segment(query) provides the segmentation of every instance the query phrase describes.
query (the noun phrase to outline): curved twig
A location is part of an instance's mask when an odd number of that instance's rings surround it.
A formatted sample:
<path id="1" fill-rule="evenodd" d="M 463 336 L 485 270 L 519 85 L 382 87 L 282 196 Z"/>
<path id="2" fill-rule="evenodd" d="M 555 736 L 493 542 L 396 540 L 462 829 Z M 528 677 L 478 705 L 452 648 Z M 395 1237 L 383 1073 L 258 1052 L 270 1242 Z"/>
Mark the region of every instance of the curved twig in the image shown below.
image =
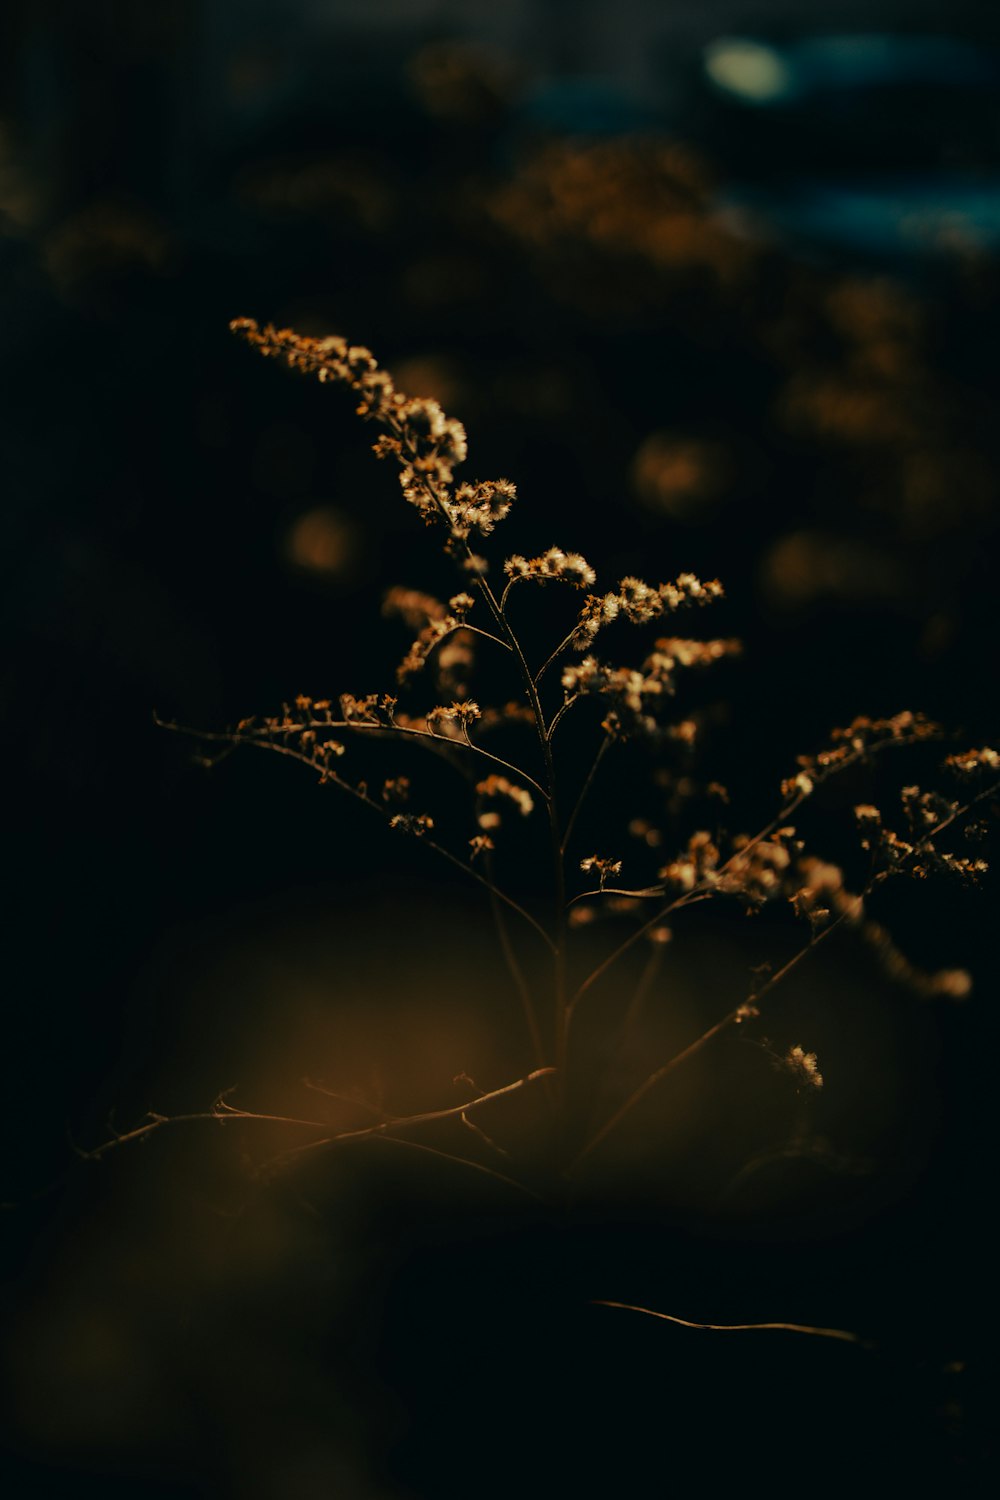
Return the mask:
<path id="1" fill-rule="evenodd" d="M 633 890 L 608 886 L 603 886 L 580 893 L 567 901 L 567 909 L 580 901 L 601 896 L 616 896 L 633 899 L 642 899 L 665 895 L 665 887 L 662 886 Z"/>
<path id="2" fill-rule="evenodd" d="M 838 1329 L 780 1321 L 753 1323 L 721 1324 L 692 1321 L 641 1306 L 605 1299 L 591 1299 L 590 1305 L 607 1307 L 637 1312 L 688 1329 L 720 1332 L 755 1331 L 784 1331 L 845 1342 L 869 1349 L 877 1347 L 874 1343 L 850 1331 Z"/>
<path id="3" fill-rule="evenodd" d="M 551 742 L 555 729 L 572 706 L 583 694 L 577 693 L 567 698 L 555 713 L 545 732 L 546 741 Z"/>

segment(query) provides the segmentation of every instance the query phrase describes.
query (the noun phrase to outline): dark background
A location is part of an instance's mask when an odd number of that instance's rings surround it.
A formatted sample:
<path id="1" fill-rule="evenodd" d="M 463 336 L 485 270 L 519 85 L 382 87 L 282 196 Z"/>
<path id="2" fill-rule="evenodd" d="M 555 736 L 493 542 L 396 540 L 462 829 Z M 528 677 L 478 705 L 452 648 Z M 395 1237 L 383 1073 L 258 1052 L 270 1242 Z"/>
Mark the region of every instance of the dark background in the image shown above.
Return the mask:
<path id="1" fill-rule="evenodd" d="M 916 962 L 970 968 L 977 990 L 964 1006 L 926 1003 L 881 979 L 849 940 L 794 985 L 767 1021 L 776 1045 L 817 1047 L 828 1085 L 808 1129 L 815 1154 L 784 1163 L 776 1147 L 801 1129 L 801 1102 L 781 1092 L 760 1048 L 724 1043 L 634 1135 L 576 1218 L 511 1206 L 502 1189 L 456 1186 L 447 1168 L 358 1151 L 268 1184 L 252 1166 L 286 1138 L 191 1124 L 90 1165 L 73 1156 L 148 1110 L 199 1111 L 230 1084 L 249 1107 L 308 1114 L 302 1074 L 384 1095 L 393 1111 L 452 1101 L 455 1073 L 497 1087 L 526 1063 L 480 903 L 423 855 L 275 758 L 235 755 L 209 772 L 152 715 L 218 728 L 295 695 L 385 690 L 405 639 L 377 613 L 387 583 L 448 589 L 447 575 L 344 397 L 262 364 L 226 330 L 238 314 L 367 342 L 408 392 L 437 396 L 470 432 L 470 476 L 511 475 L 521 495 L 504 547 L 578 546 L 603 574 L 721 576 L 728 592 L 711 628 L 744 638 L 745 658 L 704 688 L 707 768 L 733 789 L 733 827 L 759 826 L 798 754 L 855 714 L 920 709 L 955 727 L 964 748 L 995 735 L 1000 157 L 996 108 L 999 30 L 981 5 L 576 4 L 82 3 L 31 0 L 0 18 L 0 284 L 8 855 L 4 1198 L 9 1273 L 10 1492 L 301 1497 L 668 1489 L 682 1471 L 711 1486 L 749 1475 L 789 1494 L 840 1467 L 861 1488 L 919 1477 L 974 1493 L 990 1459 L 994 893 L 916 888 L 882 911 Z M 727 1009 L 764 953 L 791 941 L 782 925 L 693 922 L 671 953 L 678 1046 Z M 752 104 L 714 84 L 705 64 L 732 35 L 755 37 L 810 75 L 787 100 Z M 779 1335 L 701 1336 L 586 1303 L 603 1296 L 716 1322 L 788 1318 L 861 1330 L 878 1351 Z M 821 801 L 812 830 L 826 853 L 845 860 L 849 805 L 934 772 L 931 756 Z M 869 49 L 835 67 L 795 53 L 805 39 L 857 34 L 928 46 L 859 83 Z M 771 1162 L 743 1197 L 725 1186 L 759 1153 Z M 609 790 L 596 813 L 613 826 L 622 808 Z"/>

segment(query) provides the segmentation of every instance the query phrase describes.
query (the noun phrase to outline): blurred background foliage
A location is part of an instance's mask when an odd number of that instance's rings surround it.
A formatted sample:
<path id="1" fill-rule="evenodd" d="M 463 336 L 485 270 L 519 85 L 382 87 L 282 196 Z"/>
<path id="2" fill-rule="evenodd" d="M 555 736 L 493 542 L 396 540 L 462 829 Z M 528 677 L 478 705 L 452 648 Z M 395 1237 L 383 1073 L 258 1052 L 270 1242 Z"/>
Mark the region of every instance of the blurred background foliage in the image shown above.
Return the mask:
<path id="1" fill-rule="evenodd" d="M 529 1305 L 561 1348 L 580 1336 L 554 1291 L 566 1269 L 557 1228 L 513 1230 L 494 1204 L 477 1251 L 423 1245 L 422 1215 L 444 1186 L 339 1166 L 299 1195 L 241 1186 L 242 1141 L 152 1146 L 135 1161 L 65 1177 L 66 1131 L 89 1144 L 148 1108 L 198 1108 L 236 1078 L 295 1113 L 298 1077 L 381 1073 L 396 1102 L 469 1069 L 487 1087 L 518 1062 L 499 980 L 473 982 L 477 908 L 451 883 L 285 768 L 239 756 L 207 776 L 151 713 L 216 727 L 303 693 L 387 689 L 401 640 L 377 615 L 382 587 L 434 583 L 436 564 L 344 399 L 255 363 L 226 331 L 241 313 L 369 343 L 407 392 L 436 397 L 468 426 L 475 475 L 510 475 L 522 496 L 503 542 L 513 550 L 568 545 L 619 574 L 721 576 L 728 594 L 716 628 L 745 639 L 745 661 L 720 679 L 706 751 L 746 827 L 768 816 L 793 757 L 855 714 L 921 709 L 961 729 L 969 745 L 995 733 L 1000 191 L 1000 22 L 981 4 L 645 0 L 452 0 L 9 0 L 0 16 L 0 279 L 5 581 L 12 951 L 4 1148 L 14 1294 L 15 1494 L 55 1480 L 114 1494 L 458 1495 L 491 1443 L 518 1454 L 546 1393 L 533 1373 L 510 1411 L 512 1309 Z M 845 1424 L 889 1455 L 923 1429 L 908 1461 L 963 1483 L 983 1457 L 983 1380 L 954 1395 L 976 1348 L 990 1247 L 980 1177 L 996 1131 L 978 1058 L 996 1033 L 988 1008 L 997 972 L 984 897 L 949 904 L 936 895 L 902 915 L 904 946 L 926 964 L 969 963 L 980 986 L 973 1006 L 934 1014 L 878 982 L 849 953 L 802 987 L 782 1025 L 810 1024 L 837 1103 L 809 1136 L 823 1147 L 735 1209 L 717 1196 L 752 1157 L 795 1133 L 745 1060 L 720 1063 L 648 1125 L 676 1141 L 656 1229 L 600 1218 L 574 1242 L 573 1294 L 644 1297 L 681 1314 L 883 1320 L 899 1338 L 917 1301 L 931 1331 L 909 1361 L 860 1377 L 842 1358 L 767 1351 L 775 1396 L 806 1450 Z M 577 1426 L 630 1424 L 644 1453 L 670 1399 L 677 1431 L 710 1431 L 705 1381 L 738 1407 L 763 1355 L 681 1349 L 662 1331 L 587 1328 L 595 1364 L 662 1357 L 665 1386 L 566 1388 Z M 676 960 L 678 1004 L 712 1020 L 759 953 L 698 927 Z M 481 1406 L 457 1390 L 453 1365 L 498 1339 Z M 618 1448 L 580 1440 L 557 1477 L 617 1472 Z M 390 922 L 410 955 L 404 989 L 372 952 Z M 752 1401 L 733 1420 L 749 1445 L 764 1418 Z M 438 1297 L 461 1327 L 420 1323 Z M 836 844 L 852 787 L 821 829 Z M 708 951 L 729 967 L 700 997 Z M 682 1401 L 670 1360 L 696 1361 Z M 882 1436 L 859 1417 L 877 1387 Z M 421 1391 L 449 1390 L 433 1412 Z"/>

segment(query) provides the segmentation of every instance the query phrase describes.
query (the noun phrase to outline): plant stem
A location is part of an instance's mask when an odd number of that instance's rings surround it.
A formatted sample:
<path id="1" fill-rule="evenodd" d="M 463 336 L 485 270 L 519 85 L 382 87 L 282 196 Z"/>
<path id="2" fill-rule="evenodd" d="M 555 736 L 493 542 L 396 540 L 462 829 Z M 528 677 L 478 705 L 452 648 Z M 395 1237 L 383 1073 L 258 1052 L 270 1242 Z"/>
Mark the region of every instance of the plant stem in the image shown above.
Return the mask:
<path id="1" fill-rule="evenodd" d="M 853 1343 L 866 1348 L 875 1346 L 852 1331 L 786 1322 L 774 1322 L 723 1324 L 696 1322 L 637 1305 L 603 1299 L 592 1299 L 591 1305 L 602 1306 L 641 1313 L 688 1329 L 718 1332 L 742 1331 L 783 1331 Z"/>
<path id="2" fill-rule="evenodd" d="M 554 997 L 553 1034 L 553 1059 L 557 1097 L 560 1113 L 564 1111 L 566 1094 L 566 1058 L 569 1014 L 567 1001 L 566 958 L 565 869 L 556 797 L 556 778 L 551 744 L 537 687 L 519 640 L 485 578 L 479 574 L 477 583 L 498 624 L 509 640 L 519 665 L 541 748 L 548 791 L 546 800 L 552 850 L 554 897 L 553 982 Z"/>
<path id="3" fill-rule="evenodd" d="M 534 680 L 536 687 L 548 669 L 553 663 L 571 643 L 576 632 L 576 626 L 554 650 L 535 674 Z"/>
<path id="4" fill-rule="evenodd" d="M 460 630 L 464 630 L 482 637 L 498 645 L 505 650 L 511 649 L 508 643 L 495 635 L 476 626 L 470 624 L 466 621 L 461 621 L 450 634 L 456 633 Z M 447 636 L 442 636 L 439 640 L 445 640 Z"/>
<path id="5" fill-rule="evenodd" d="M 491 905 L 498 938 L 509 972 L 519 994 L 537 1066 L 542 1066 L 545 1061 L 545 1051 L 530 990 L 515 953 L 501 905 L 495 894 L 491 894 Z"/>
<path id="6" fill-rule="evenodd" d="M 577 693 L 565 699 L 556 712 L 546 731 L 546 739 L 550 742 L 554 734 L 555 729 L 568 711 L 573 705 L 580 698 L 581 694 Z"/>
<path id="7" fill-rule="evenodd" d="M 611 735 L 606 734 L 600 746 L 579 794 L 564 831 L 561 840 L 561 848 L 564 854 L 567 848 L 576 822 L 586 798 L 590 791 L 600 766 L 613 740 Z"/>

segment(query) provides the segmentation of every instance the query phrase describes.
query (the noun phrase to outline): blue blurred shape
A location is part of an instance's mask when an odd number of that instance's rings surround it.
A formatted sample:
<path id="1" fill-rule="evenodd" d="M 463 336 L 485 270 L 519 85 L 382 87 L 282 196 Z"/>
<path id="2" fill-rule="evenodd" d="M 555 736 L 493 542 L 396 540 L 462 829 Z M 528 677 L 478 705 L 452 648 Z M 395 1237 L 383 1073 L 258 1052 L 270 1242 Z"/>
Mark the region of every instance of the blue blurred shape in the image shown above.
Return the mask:
<path id="1" fill-rule="evenodd" d="M 914 177 L 835 182 L 799 181 L 774 189 L 739 188 L 724 194 L 718 205 L 726 210 L 737 209 L 744 222 L 762 221 L 785 239 L 820 243 L 884 257 L 949 256 L 971 251 L 996 252 L 1000 245 L 1000 174 L 963 179 L 933 173 Z"/>
<path id="2" fill-rule="evenodd" d="M 812 36 L 783 46 L 752 37 L 720 37 L 704 49 L 703 64 L 706 76 L 717 89 L 739 103 L 754 106 L 777 106 L 819 94 L 910 85 L 964 86 L 989 84 L 1000 75 L 995 54 L 956 38 L 937 36 L 899 36 L 876 34 Z"/>

